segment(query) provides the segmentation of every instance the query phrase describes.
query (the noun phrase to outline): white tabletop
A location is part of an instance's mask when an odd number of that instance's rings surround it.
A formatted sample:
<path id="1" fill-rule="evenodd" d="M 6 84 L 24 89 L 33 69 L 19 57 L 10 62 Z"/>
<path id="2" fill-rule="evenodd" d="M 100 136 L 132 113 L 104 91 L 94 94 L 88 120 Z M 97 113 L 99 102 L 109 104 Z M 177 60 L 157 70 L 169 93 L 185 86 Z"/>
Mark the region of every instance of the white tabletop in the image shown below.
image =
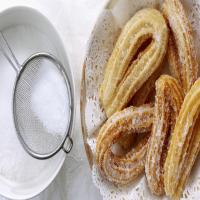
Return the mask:
<path id="1" fill-rule="evenodd" d="M 75 86 L 75 94 L 77 98 L 77 106 L 75 130 L 73 140 L 74 138 L 74 147 L 72 153 L 67 158 L 60 172 L 56 178 L 46 190 L 32 200 L 94 200 L 98 200 L 102 199 L 98 191 L 92 183 L 89 166 L 87 161 L 83 144 L 80 122 L 80 108 L 79 110 L 80 85 L 82 66 L 86 48 L 88 39 L 97 18 L 107 0 L 0 0 L 1 10 L 3 10 L 9 7 L 17 5 L 24 5 L 36 8 L 48 17 L 57 29 L 64 42 L 64 44 L 68 53 L 69 60 L 74 78 Z M 5 197 L 0 197 L 0 200 L 5 200 Z"/>

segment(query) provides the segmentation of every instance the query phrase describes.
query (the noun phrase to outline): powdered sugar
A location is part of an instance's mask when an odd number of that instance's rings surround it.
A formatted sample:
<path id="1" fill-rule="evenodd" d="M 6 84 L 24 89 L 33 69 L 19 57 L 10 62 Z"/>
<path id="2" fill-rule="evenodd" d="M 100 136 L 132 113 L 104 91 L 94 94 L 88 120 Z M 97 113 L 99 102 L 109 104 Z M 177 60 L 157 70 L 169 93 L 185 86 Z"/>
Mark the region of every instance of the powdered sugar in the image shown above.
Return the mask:
<path id="1" fill-rule="evenodd" d="M 65 133 L 67 128 L 69 117 L 69 97 L 67 92 L 67 88 L 64 80 L 62 76 L 58 70 L 55 66 L 52 67 L 49 62 L 43 61 L 39 70 L 37 80 L 36 78 L 31 98 L 31 106 L 32 110 L 36 116 L 45 127 L 49 133 L 57 135 L 58 134 L 63 136 Z"/>
<path id="2" fill-rule="evenodd" d="M 19 141 L 15 128 L 13 118 L 12 104 L 13 96 L 13 88 L 15 83 L 16 77 L 16 72 L 12 68 L 5 58 L 0 54 L 1 65 L 0 68 L 1 75 L 0 82 L 0 91 L 1 89 L 0 98 L 0 128 L 1 132 L 0 136 L 1 140 L 0 151 L 0 174 L 1 184 L 5 183 L 5 189 L 8 185 L 16 193 L 20 193 L 22 187 L 26 185 L 24 189 L 37 187 L 42 184 L 55 172 L 56 166 L 58 166 L 62 158 L 61 154 L 57 155 L 53 158 L 48 160 L 41 161 L 33 158 L 26 153 Z M 40 41 L 41 46 L 47 45 L 47 49 L 51 50 L 54 47 L 50 46 L 53 44 L 45 36 L 30 26 L 21 26 L 14 27 L 6 30 L 5 35 L 8 39 L 9 42 L 14 49 L 17 57 L 20 63 L 25 59 L 24 52 L 22 49 L 28 49 L 30 54 L 36 51 L 35 49 L 27 48 L 30 44 L 30 40 L 36 47 Z M 17 44 L 12 41 L 13 37 L 20 42 Z"/>

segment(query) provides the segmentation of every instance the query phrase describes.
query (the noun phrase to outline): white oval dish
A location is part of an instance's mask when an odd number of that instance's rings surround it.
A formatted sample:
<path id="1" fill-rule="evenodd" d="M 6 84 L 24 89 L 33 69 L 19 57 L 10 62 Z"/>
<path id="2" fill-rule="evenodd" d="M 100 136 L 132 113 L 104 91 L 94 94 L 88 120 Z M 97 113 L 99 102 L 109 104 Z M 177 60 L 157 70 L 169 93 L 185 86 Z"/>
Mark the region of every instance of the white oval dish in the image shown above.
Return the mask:
<path id="1" fill-rule="evenodd" d="M 144 199 L 153 200 L 167 200 L 167 196 L 159 197 L 152 195 L 147 185 L 145 176 L 143 176 L 133 183 L 126 187 L 116 187 L 105 179 L 99 172 L 98 168 L 95 163 L 96 140 L 98 132 L 100 128 L 106 119 L 106 117 L 99 101 L 98 92 L 103 79 L 103 75 L 104 69 L 114 47 L 117 37 L 127 21 L 135 14 L 135 12 L 143 8 L 148 7 L 160 8 L 163 0 L 109 0 L 107 5 L 104 8 L 96 23 L 93 31 L 90 37 L 86 57 L 84 61 L 81 86 L 81 98 L 80 105 L 82 130 L 85 148 L 92 171 L 92 176 L 94 184 L 96 185 L 102 195 L 104 200 L 119 200 L 117 199 L 136 200 Z M 198 59 L 200 62 L 200 50 L 199 46 L 200 42 L 200 25 L 199 21 L 200 17 L 200 0 L 181 0 L 187 13 L 193 29 Z M 199 155 L 186 186 L 182 199 L 183 200 L 196 199 L 194 200 L 200 199 L 200 155 Z"/>
<path id="2" fill-rule="evenodd" d="M 28 199 L 38 194 L 46 188 L 52 181 L 58 173 L 65 160 L 66 155 L 62 151 L 52 158 L 44 161 L 37 160 L 28 155 L 24 150 L 19 142 L 15 131 L 12 113 L 12 97 L 13 89 L 16 77 L 16 74 L 4 57 L 0 53 L 0 111 L 1 109 L 0 118 L 0 194 L 6 197 L 14 199 Z M 25 7 L 13 7 L 0 13 L 0 30 L 3 32 L 7 39 L 20 64 L 22 64 L 31 54 L 42 51 L 51 53 L 57 57 L 66 67 L 66 70 L 69 75 L 72 83 L 71 72 L 68 63 L 66 53 L 58 34 L 47 18 L 37 11 L 31 8 Z"/>

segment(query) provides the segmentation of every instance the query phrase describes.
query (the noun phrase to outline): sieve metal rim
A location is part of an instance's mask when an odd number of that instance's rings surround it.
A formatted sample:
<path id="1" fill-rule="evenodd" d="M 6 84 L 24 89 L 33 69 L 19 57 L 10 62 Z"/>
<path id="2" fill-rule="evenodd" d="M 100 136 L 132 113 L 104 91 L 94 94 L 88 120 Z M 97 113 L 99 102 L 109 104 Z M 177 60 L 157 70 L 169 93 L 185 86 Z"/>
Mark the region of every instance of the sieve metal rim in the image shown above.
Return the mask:
<path id="1" fill-rule="evenodd" d="M 46 159 L 50 158 L 57 154 L 60 150 L 62 150 L 66 153 L 70 152 L 73 146 L 73 141 L 71 137 L 72 130 L 74 119 L 74 96 L 72 84 L 62 63 L 53 55 L 49 53 L 44 52 L 40 52 L 32 55 L 27 59 L 23 63 L 18 71 L 17 78 L 16 77 L 13 93 L 13 115 L 15 128 L 20 142 L 27 153 L 33 157 L 37 159 L 43 160 Z M 22 136 L 20 133 L 19 126 L 17 122 L 16 111 L 16 102 L 15 100 L 16 96 L 16 92 L 17 86 L 23 72 L 26 68 L 25 66 L 30 62 L 37 57 L 44 57 L 56 63 L 57 67 L 63 76 L 67 87 L 68 87 L 69 104 L 70 112 L 69 122 L 68 126 L 66 130 L 67 132 L 60 145 L 53 151 L 49 153 L 45 154 L 41 154 L 33 150 L 27 145 Z M 67 142 L 67 138 L 69 142 L 68 149 L 65 149 L 65 143 Z"/>

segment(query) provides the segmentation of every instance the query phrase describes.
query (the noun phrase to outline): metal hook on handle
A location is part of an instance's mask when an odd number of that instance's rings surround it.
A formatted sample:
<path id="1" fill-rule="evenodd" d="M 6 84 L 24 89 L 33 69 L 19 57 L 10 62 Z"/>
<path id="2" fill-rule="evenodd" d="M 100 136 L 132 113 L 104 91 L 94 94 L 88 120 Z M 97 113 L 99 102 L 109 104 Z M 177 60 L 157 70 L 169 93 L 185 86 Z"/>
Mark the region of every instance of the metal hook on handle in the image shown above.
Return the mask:
<path id="1" fill-rule="evenodd" d="M 18 61 L 13 52 L 9 44 L 1 31 L 0 32 L 0 49 L 5 57 L 11 65 L 16 72 L 18 73 L 20 71 L 21 67 L 21 66 Z"/>
<path id="2" fill-rule="evenodd" d="M 68 152 L 69 154 L 72 149 L 73 145 L 73 141 L 71 137 L 68 137 L 66 141 L 63 146 L 63 148 L 62 148 L 64 152 L 68 154 Z"/>

